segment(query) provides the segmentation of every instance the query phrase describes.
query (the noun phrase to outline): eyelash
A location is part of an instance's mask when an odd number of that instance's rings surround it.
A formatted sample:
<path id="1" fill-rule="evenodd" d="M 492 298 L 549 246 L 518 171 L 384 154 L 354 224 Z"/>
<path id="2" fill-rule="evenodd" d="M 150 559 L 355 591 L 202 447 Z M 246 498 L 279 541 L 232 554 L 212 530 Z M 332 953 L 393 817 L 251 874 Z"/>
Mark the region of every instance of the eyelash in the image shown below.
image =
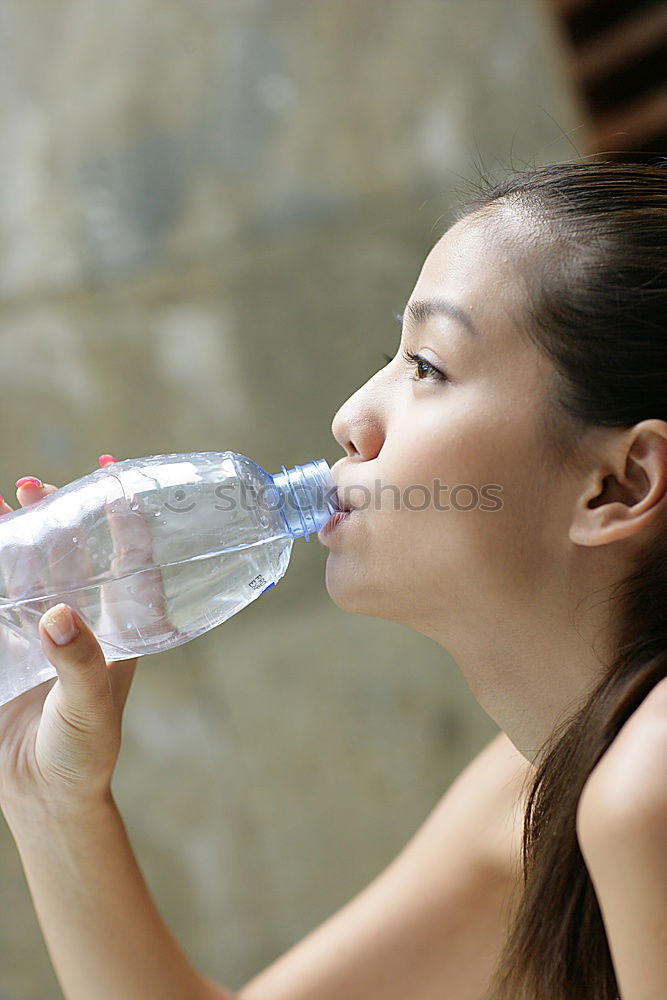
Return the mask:
<path id="1" fill-rule="evenodd" d="M 448 381 L 447 375 L 434 367 L 423 356 L 404 350 L 400 354 L 408 364 L 417 367 L 418 372 L 424 375 L 428 375 L 436 381 Z M 386 363 L 390 363 L 394 358 L 384 353 L 383 357 Z M 424 381 L 425 379 L 418 376 L 413 376 L 413 381 Z"/>

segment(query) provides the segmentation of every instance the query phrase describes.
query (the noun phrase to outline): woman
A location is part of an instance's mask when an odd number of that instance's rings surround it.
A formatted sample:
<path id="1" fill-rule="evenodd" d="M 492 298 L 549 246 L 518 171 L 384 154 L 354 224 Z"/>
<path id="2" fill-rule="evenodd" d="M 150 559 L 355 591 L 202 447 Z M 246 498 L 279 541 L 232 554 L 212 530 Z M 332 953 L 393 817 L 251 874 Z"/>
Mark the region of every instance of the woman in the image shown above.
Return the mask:
<path id="1" fill-rule="evenodd" d="M 325 580 L 333 601 L 345 610 L 399 621 L 433 638 L 451 653 L 483 707 L 503 731 L 465 770 L 412 841 L 385 873 L 338 914 L 235 994 L 240 1000 L 434 999 L 471 1000 L 654 1000 L 667 996 L 667 512 L 667 177 L 662 167 L 600 162 L 561 164 L 519 173 L 470 199 L 424 263 L 404 314 L 401 350 L 336 413 L 332 432 L 347 454 L 333 467 L 341 498 L 351 513 L 321 541 L 329 548 Z M 60 605 L 41 619 L 43 646 L 59 675 L 54 687 L 33 689 L 0 712 L 0 801 L 17 844 L 50 953 L 67 999 L 228 998 L 233 995 L 196 972 L 160 919 L 137 867 L 109 787 L 120 743 L 121 718 L 136 661 L 106 665 L 95 636 Z M 55 487 L 26 484 L 18 502 L 31 503 Z M 522 809 L 525 813 L 521 879 L 517 864 Z"/>

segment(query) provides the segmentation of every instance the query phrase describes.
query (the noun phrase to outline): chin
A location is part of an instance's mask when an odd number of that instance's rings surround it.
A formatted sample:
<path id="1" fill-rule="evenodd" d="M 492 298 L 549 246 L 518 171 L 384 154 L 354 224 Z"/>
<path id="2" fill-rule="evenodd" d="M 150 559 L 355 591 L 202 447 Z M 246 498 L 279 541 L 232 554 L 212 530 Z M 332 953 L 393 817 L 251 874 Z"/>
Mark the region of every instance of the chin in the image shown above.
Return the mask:
<path id="1" fill-rule="evenodd" d="M 350 571 L 349 567 L 337 569 L 330 555 L 326 564 L 325 581 L 326 589 L 333 603 L 342 610 L 353 614 L 383 617 L 382 610 L 378 605 L 377 595 L 374 595 L 368 584 L 365 574 L 356 574 Z"/>
<path id="2" fill-rule="evenodd" d="M 328 558 L 326 566 L 325 582 L 327 591 L 334 604 L 343 611 L 353 614 L 383 619 L 404 624 L 404 619 L 399 610 L 392 606 L 391 596 L 374 588 L 367 575 L 350 572 L 349 568 L 340 572 L 333 566 L 331 557 Z"/>

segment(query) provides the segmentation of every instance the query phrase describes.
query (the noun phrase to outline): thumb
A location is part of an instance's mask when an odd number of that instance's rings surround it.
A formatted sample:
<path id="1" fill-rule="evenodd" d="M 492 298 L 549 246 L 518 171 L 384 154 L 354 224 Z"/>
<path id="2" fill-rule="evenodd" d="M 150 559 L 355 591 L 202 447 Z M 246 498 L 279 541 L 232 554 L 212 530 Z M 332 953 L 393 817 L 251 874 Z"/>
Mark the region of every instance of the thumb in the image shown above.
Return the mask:
<path id="1" fill-rule="evenodd" d="M 97 710 L 111 699 L 111 690 L 106 661 L 101 648 L 93 633 L 76 611 L 61 602 L 47 611 L 40 619 L 39 629 L 45 654 L 56 669 L 63 694 L 72 708 Z"/>

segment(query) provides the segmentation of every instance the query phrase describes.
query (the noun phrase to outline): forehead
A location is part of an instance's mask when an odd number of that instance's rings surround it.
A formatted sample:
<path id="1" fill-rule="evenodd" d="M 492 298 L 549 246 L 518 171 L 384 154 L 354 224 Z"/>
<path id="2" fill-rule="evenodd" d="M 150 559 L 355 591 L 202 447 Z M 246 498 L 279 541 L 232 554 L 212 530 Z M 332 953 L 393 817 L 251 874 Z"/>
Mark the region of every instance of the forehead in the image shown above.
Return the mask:
<path id="1" fill-rule="evenodd" d="M 475 371 L 493 379 L 495 384 L 511 396 L 517 406 L 524 409 L 539 409 L 553 399 L 555 389 L 553 364 L 537 346 L 527 331 L 528 280 L 534 280 L 532 249 L 536 246 L 535 233 L 529 222 L 513 212 L 500 210 L 491 214 L 489 218 L 469 216 L 454 224 L 435 245 L 427 257 L 410 299 L 446 298 L 460 308 L 472 321 L 479 332 L 479 339 L 472 342 L 467 338 L 450 341 L 447 320 L 442 321 L 448 348 L 452 343 L 464 351 L 463 360 L 471 359 Z"/>
<path id="2" fill-rule="evenodd" d="M 503 233 L 501 220 L 467 216 L 449 228 L 427 256 L 412 294 L 410 298 L 419 299 L 445 297 L 459 306 L 481 332 L 491 339 L 504 338 L 512 332 L 516 336 L 526 298 L 525 271 L 522 267 L 514 231 L 516 223 L 508 222 L 508 229 Z"/>

